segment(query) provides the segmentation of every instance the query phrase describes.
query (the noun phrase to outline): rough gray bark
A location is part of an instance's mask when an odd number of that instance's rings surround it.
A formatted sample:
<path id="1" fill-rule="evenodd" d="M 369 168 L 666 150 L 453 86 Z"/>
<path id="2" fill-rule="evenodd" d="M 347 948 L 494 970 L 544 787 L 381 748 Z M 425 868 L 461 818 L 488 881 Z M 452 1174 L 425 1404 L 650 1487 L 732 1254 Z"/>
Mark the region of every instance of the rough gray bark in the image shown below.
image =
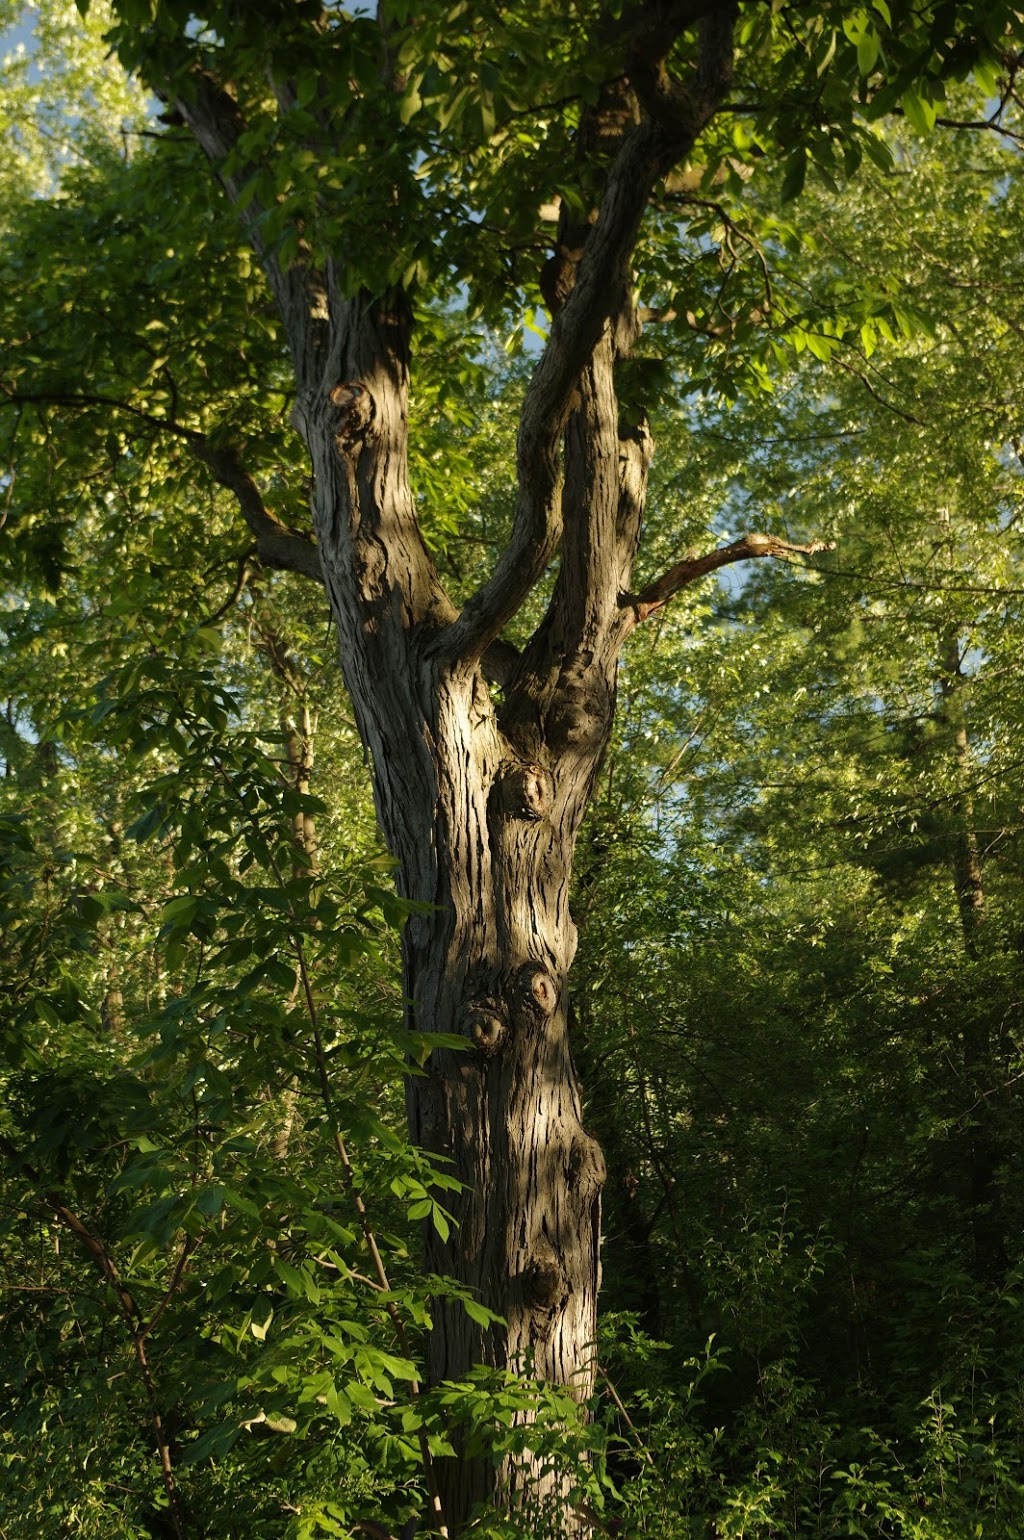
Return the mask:
<path id="1" fill-rule="evenodd" d="M 446 1243 L 432 1230 L 426 1241 L 428 1269 L 454 1277 L 508 1324 L 480 1328 L 458 1304 L 439 1303 L 429 1347 L 429 1380 L 459 1379 L 478 1364 L 527 1368 L 585 1398 L 593 1388 L 603 1157 L 586 1129 L 567 1039 L 567 980 L 577 942 L 569 901 L 574 846 L 612 723 L 618 655 L 636 622 L 709 567 L 685 563 L 637 600 L 629 594 L 652 446 L 644 421 L 621 428 L 613 371 L 639 330 L 629 268 L 640 224 L 656 183 L 689 149 L 729 89 L 732 4 L 689 3 L 641 6 L 623 19 L 623 59 L 630 77 L 614 89 L 615 131 L 600 147 L 605 178 L 592 224 L 558 231 L 551 335 L 524 397 L 518 447 L 518 498 L 511 540 L 488 578 L 457 614 L 443 588 L 417 526 L 407 475 L 408 314 L 401 295 L 340 294 L 331 265 L 314 273 L 304 256 L 285 272 L 261 240 L 261 210 L 250 201 L 243 217 L 285 322 L 297 383 L 294 415 L 312 458 L 315 544 L 297 555 L 293 566 L 322 575 L 337 625 L 343 673 L 372 765 L 377 813 L 405 896 L 431 907 L 409 919 L 405 933 L 405 986 L 412 1027 L 461 1034 L 466 1052 L 436 1051 L 407 1091 L 412 1140 L 446 1159 L 464 1186 L 454 1205 L 458 1225 Z M 202 72 L 175 102 L 234 199 L 252 170 L 236 152 L 243 126 L 229 92 Z M 509 1501 L 535 1501 L 551 1488 L 533 1468 L 495 1472 L 486 1464 L 454 1459 L 439 1473 L 449 1529 L 457 1534 L 474 1504 L 504 1484 Z M 547 614 L 521 657 L 500 635 L 561 547 L 560 570 Z M 680 31 L 702 17 L 699 63 L 686 87 L 670 79 L 664 59 Z M 234 489 L 251 528 L 269 542 L 264 509 L 238 466 L 209 460 L 216 476 Z M 730 549 L 721 561 L 779 553 L 765 545 Z M 487 681 L 500 675 L 504 694 L 499 703 Z M 578 1517 L 565 1515 L 566 1534 L 580 1530 Z"/>

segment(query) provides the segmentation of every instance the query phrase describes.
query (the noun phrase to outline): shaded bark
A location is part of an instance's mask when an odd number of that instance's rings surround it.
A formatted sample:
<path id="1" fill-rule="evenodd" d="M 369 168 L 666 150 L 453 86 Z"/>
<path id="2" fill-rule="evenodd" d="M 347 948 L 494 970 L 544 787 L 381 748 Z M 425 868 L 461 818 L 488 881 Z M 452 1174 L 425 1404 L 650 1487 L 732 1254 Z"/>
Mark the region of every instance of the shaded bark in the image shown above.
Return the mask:
<path id="1" fill-rule="evenodd" d="M 422 904 L 403 932 L 409 1027 L 459 1034 L 466 1050 L 436 1050 L 407 1090 L 412 1140 L 444 1159 L 461 1182 L 451 1237 L 426 1235 L 427 1269 L 450 1276 L 503 1320 L 482 1328 L 456 1302 L 438 1301 L 428 1351 L 429 1381 L 464 1378 L 476 1365 L 525 1369 L 586 1399 L 593 1387 L 603 1156 L 585 1127 L 569 1050 L 567 978 L 577 943 L 569 897 L 575 843 L 613 720 L 618 653 L 644 611 L 629 596 L 652 444 L 644 420 L 620 428 L 614 369 L 639 331 L 631 284 L 631 253 L 658 179 L 687 154 L 729 88 L 733 5 L 640 6 L 625 24 L 621 46 L 628 77 L 603 104 L 617 125 L 588 124 L 582 164 L 594 193 L 595 216 L 571 230 L 563 218 L 555 255 L 558 281 L 550 338 L 524 396 L 517 453 L 518 496 L 511 538 L 489 577 L 457 612 L 445 592 L 420 533 L 406 473 L 410 313 L 401 293 L 344 295 L 331 261 L 314 271 L 306 247 L 286 271 L 263 239 L 263 210 L 251 200 L 242 215 L 284 320 L 297 386 L 293 418 L 311 454 L 316 561 L 337 623 L 342 670 L 372 767 L 376 812 L 405 896 Z M 199 69 L 176 103 L 233 199 L 250 178 L 241 117 L 229 91 Z M 456 1458 L 439 1470 L 442 1502 L 452 1534 L 464 1527 L 474 1504 L 497 1494 L 520 1507 L 556 1495 L 554 1480 L 526 1456 L 521 1469 Z M 562 546 L 549 611 L 520 657 L 499 635 Z M 207 459 L 255 531 L 269 541 L 264 509 L 242 467 Z M 700 55 L 685 85 L 670 78 L 663 61 L 681 31 L 699 19 Z M 561 1519 L 568 1535 L 590 1525 L 570 1513 Z M 493 697 L 487 679 L 501 678 L 504 698 Z M 672 591 L 695 576 L 672 573 Z M 302 550 L 295 566 L 315 565 Z"/>

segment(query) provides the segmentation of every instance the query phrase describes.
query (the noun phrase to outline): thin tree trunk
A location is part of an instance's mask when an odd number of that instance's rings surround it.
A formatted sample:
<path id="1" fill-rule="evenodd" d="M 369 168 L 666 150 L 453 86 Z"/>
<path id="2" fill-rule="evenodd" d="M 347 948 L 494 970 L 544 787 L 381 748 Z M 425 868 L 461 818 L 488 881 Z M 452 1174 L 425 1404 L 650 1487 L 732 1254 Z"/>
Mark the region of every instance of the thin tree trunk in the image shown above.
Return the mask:
<path id="1" fill-rule="evenodd" d="M 253 617 L 254 627 L 278 685 L 280 700 L 280 725 L 285 754 L 284 776 L 289 787 L 303 798 L 309 795 L 314 761 L 316 722 L 309 706 L 308 683 L 301 664 L 263 606 L 262 597 L 253 587 L 257 603 Z M 318 867 L 318 841 L 314 813 L 300 806 L 293 814 L 293 833 L 294 843 L 293 876 L 315 875 Z M 299 1087 L 297 1078 L 293 1078 L 280 1096 L 280 1122 L 271 1142 L 271 1154 L 278 1163 L 286 1159 L 297 1116 Z M 298 977 L 294 988 L 296 998 L 300 987 Z"/>
<path id="2" fill-rule="evenodd" d="M 959 636 L 951 631 L 944 639 L 939 680 L 943 711 L 951 737 L 954 774 L 958 789 L 955 801 L 956 827 L 952 837 L 950 864 L 965 950 L 971 958 L 977 955 L 985 913 L 985 899 L 980 848 L 975 825 L 974 800 L 970 789 L 971 757 L 967 727 L 967 719 L 962 696 L 964 682 Z"/>
<path id="3" fill-rule="evenodd" d="M 968 1179 L 971 1225 L 977 1264 L 986 1275 L 1001 1271 L 1007 1260 L 1000 1209 L 998 1175 L 1004 1160 L 991 1126 L 994 1109 L 989 1100 L 996 1073 L 992 1055 L 990 1033 L 984 1002 L 966 1004 L 961 1033 L 964 1075 L 973 1106 L 969 1118 Z M 983 953 L 985 900 L 982 864 L 971 785 L 971 754 L 963 695 L 964 683 L 960 637 L 952 630 L 943 639 L 939 682 L 943 714 L 951 736 L 954 775 L 958 790 L 954 800 L 955 827 L 951 839 L 950 864 L 965 954 L 970 963 L 977 962 Z"/>

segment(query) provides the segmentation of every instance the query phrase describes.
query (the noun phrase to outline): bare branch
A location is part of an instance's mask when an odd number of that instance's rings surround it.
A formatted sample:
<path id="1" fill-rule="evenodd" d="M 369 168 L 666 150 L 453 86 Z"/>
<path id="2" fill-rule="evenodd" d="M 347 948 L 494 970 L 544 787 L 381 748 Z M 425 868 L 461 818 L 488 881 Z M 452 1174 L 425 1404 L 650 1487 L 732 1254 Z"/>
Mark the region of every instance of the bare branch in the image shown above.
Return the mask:
<path id="1" fill-rule="evenodd" d="M 198 1238 L 186 1236 L 163 1296 L 157 1305 L 149 1319 L 138 1332 L 139 1339 L 143 1339 L 151 1333 L 171 1303 L 181 1281 L 192 1255 L 199 1243 Z"/>
<path id="2" fill-rule="evenodd" d="M 846 373 L 857 379 L 872 397 L 887 410 L 909 423 L 922 427 L 926 426 L 923 419 L 899 407 L 893 402 L 885 398 L 871 383 L 864 372 L 837 356 L 834 356 L 832 361 Z"/>
<path id="3" fill-rule="evenodd" d="M 203 622 L 204 626 L 215 626 L 239 601 L 249 580 L 250 554 L 245 553 L 235 561 L 236 577 L 231 591 L 227 599 Z"/>
<path id="4" fill-rule="evenodd" d="M 637 623 L 646 619 L 677 593 L 708 573 L 735 562 L 766 557 L 786 557 L 795 553 L 810 555 L 835 548 L 835 541 L 816 541 L 805 544 L 793 543 L 772 535 L 752 533 L 702 556 L 684 559 L 637 595 L 623 595 L 619 604 L 624 608 L 634 608 Z"/>
<path id="5" fill-rule="evenodd" d="M 3 399 L 0 404 L 20 405 L 65 406 L 75 408 L 103 406 L 122 411 L 135 417 L 155 428 L 180 438 L 189 438 L 191 430 L 171 419 L 157 416 L 120 398 L 95 393 L 50 391 L 14 391 L 0 384 Z"/>

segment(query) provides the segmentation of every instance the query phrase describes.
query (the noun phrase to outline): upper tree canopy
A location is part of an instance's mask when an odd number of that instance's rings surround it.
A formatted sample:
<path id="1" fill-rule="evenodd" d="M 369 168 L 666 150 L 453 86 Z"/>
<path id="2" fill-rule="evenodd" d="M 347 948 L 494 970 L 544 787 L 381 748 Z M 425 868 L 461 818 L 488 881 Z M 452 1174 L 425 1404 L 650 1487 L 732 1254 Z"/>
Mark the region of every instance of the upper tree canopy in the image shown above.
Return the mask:
<path id="1" fill-rule="evenodd" d="M 781 172 L 784 198 L 799 193 L 809 161 L 832 180 L 852 175 L 863 157 L 890 164 L 878 123 L 899 112 L 922 132 L 953 111 L 945 99 L 973 70 L 995 116 L 1014 90 L 1019 12 L 1011 5 L 740 6 L 730 62 L 721 35 L 733 8 L 700 0 L 615 6 L 379 7 L 374 15 L 315 4 L 194 5 L 128 0 L 114 6 L 110 42 L 165 104 L 163 141 L 114 172 L 110 149 L 88 148 L 120 182 L 116 214 L 97 207 L 93 230 L 75 206 L 96 196 L 89 175 L 66 186 L 66 244 L 44 271 L 13 273 L 24 324 L 3 364 L 6 395 L 61 405 L 90 394 L 116 433 L 170 428 L 236 496 L 267 562 L 316 573 L 316 556 L 285 530 L 303 527 L 301 488 L 278 486 L 264 507 L 234 451 L 245 442 L 245 470 L 256 476 L 295 455 L 285 447 L 291 391 L 323 388 L 333 366 L 325 330 L 326 304 L 365 294 L 408 301 L 422 318 L 438 303 L 521 334 L 541 306 L 556 314 L 525 415 L 560 414 L 605 318 L 619 311 L 631 281 L 648 329 L 640 349 L 654 358 L 619 368 L 620 408 L 635 421 L 667 385 L 663 359 L 691 382 L 730 392 L 766 377 L 774 348 L 798 329 L 799 316 L 773 307 L 772 264 L 797 236 L 777 214 L 760 230 L 732 225 L 747 186 Z M 437 327 L 421 327 L 415 376 L 421 400 L 452 410 L 451 354 L 428 366 Z M 79 310 L 88 293 L 105 316 L 102 339 L 48 313 L 62 285 Z M 287 368 L 278 318 L 266 310 L 242 244 L 252 241 L 286 322 L 294 369 Z M 235 205 L 234 217 L 219 209 L 181 132 L 189 123 Z M 553 544 L 535 529 L 518 528 L 516 546 Z M 54 523 L 33 537 L 54 558 Z M 495 620 L 504 620 L 526 591 L 520 582 Z M 878 303 L 849 304 L 856 328 Z M 54 247 L 53 224 L 38 235 Z"/>
<path id="2" fill-rule="evenodd" d="M 316 4 L 208 5 L 124 1 L 110 36 L 124 63 L 166 97 L 180 97 L 185 115 L 214 122 L 226 158 L 219 168 L 265 250 L 283 269 L 331 267 L 342 294 L 402 287 L 453 295 L 466 284 L 471 303 L 503 317 L 539 296 L 539 269 L 551 246 L 553 208 L 562 199 L 581 223 L 593 220 L 616 160 L 627 162 L 621 134 L 636 115 L 650 121 L 663 160 L 693 128 L 713 63 L 709 27 L 733 8 L 707 0 L 625 5 L 376 7 L 376 14 Z M 739 7 L 729 109 L 706 128 L 691 174 L 673 189 L 658 186 L 650 201 L 657 213 L 641 265 L 652 265 L 656 247 L 679 237 L 680 199 L 764 159 L 785 161 L 788 191 L 798 192 L 807 156 L 834 174 L 854 171 L 863 153 L 885 158 L 872 125 L 897 110 L 925 129 L 943 112 L 947 89 L 973 70 L 994 95 L 1017 11 L 1008 4 L 912 6 L 879 0 L 869 7 L 756 5 Z M 615 101 L 613 87 L 627 74 L 640 110 Z M 666 275 L 645 274 L 645 283 L 662 292 Z"/>

